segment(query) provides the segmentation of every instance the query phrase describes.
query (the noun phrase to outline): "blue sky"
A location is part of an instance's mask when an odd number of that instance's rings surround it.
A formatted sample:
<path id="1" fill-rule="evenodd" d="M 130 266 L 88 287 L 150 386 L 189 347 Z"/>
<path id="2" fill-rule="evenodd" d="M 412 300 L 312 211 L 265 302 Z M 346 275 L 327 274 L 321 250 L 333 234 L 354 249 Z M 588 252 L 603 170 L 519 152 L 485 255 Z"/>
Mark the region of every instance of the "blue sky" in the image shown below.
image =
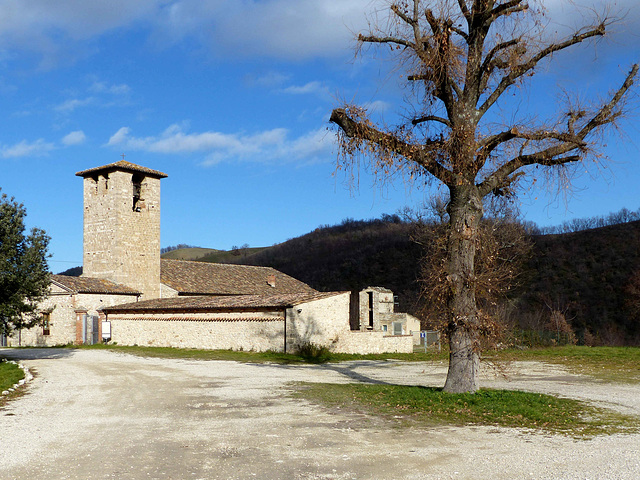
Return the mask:
<path id="1" fill-rule="evenodd" d="M 90 2 L 83 0 L 0 0 L 0 99 L 3 109 L 0 132 L 0 189 L 26 205 L 28 225 L 43 228 L 51 235 L 51 270 L 57 272 L 82 263 L 82 186 L 77 171 L 125 159 L 169 174 L 162 184 L 162 246 L 184 243 L 222 249 L 246 243 L 252 246 L 272 245 L 346 218 L 373 218 L 406 207 L 419 207 L 434 190 L 409 189 L 400 182 L 377 189 L 366 172 L 360 171 L 358 191 L 348 188 L 343 172 L 335 173 L 336 153 L 328 121 L 331 110 L 345 100 L 367 105 L 391 124 L 404 106 L 400 75 L 383 56 L 366 55 L 354 60 L 354 34 L 367 29 L 367 22 L 385 3 L 368 0 L 119 0 Z M 604 171 L 591 167 L 577 177 L 568 199 L 536 186 L 521 194 L 520 206 L 526 218 L 542 225 L 558 224 L 568 218 L 601 215 L 624 208 L 640 208 L 638 93 L 635 89 L 630 119 L 621 125 L 625 135 L 607 137 L 604 152 L 612 159 Z M 640 61 L 640 8 L 635 0 L 611 1 L 609 11 L 624 16 L 606 39 L 559 57 L 540 76 L 541 87 L 525 90 L 518 110 L 537 112 L 542 118 L 553 110 L 559 89 L 575 90 L 588 100 L 619 86 L 632 63 Z M 547 21 L 560 32 L 594 12 L 605 12 L 603 1 L 577 0 L 578 16 L 562 0 L 547 1 Z"/>

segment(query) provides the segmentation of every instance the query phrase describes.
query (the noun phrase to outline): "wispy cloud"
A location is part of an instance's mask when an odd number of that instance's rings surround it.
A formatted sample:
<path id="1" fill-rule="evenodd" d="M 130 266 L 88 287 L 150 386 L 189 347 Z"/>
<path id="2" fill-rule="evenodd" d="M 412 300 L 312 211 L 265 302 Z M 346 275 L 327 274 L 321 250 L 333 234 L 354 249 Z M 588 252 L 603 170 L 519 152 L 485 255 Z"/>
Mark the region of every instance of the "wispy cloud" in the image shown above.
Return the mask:
<path id="1" fill-rule="evenodd" d="M 95 102 L 95 97 L 88 97 L 83 99 L 73 98 L 74 99 L 69 99 L 54 107 L 54 111 L 55 110 L 62 113 L 70 113 L 76 110 L 77 108 L 89 106 Z"/>
<path id="2" fill-rule="evenodd" d="M 124 84 L 109 84 L 103 81 L 96 81 L 89 87 L 89 91 L 97 93 L 107 93 L 113 95 L 125 95 L 130 93 L 131 89 L 128 85 Z"/>
<path id="3" fill-rule="evenodd" d="M 265 73 L 257 75 L 248 75 L 244 78 L 244 82 L 249 86 L 253 86 L 270 88 L 274 88 L 279 87 L 288 80 L 290 76 L 280 72 L 274 71 L 270 71 Z"/>
<path id="4" fill-rule="evenodd" d="M 86 140 L 86 136 L 83 131 L 79 130 L 71 132 L 62 138 L 62 144 L 69 146 L 78 145 L 84 143 Z"/>
<path id="5" fill-rule="evenodd" d="M 280 89 L 280 92 L 287 94 L 296 95 L 316 95 L 321 97 L 326 98 L 330 97 L 329 89 L 325 85 L 318 81 L 312 81 L 300 86 L 291 86 L 284 88 Z"/>
<path id="6" fill-rule="evenodd" d="M 130 127 L 123 127 L 113 134 L 107 143 L 107 146 L 165 154 L 189 154 L 198 153 L 204 155 L 203 165 L 210 165 L 226 161 L 242 161 L 265 162 L 276 161 L 287 162 L 295 160 L 317 161 L 330 155 L 333 144 L 333 135 L 323 128 L 292 139 L 287 129 L 278 128 L 250 134 L 242 133 L 226 133 L 209 131 L 200 133 L 186 133 L 180 125 L 172 125 L 159 135 L 144 137 L 132 137 Z"/>
<path id="7" fill-rule="evenodd" d="M 380 100 L 376 100 L 368 103 L 365 105 L 367 109 L 371 112 L 381 113 L 386 111 L 392 108 L 392 105 L 388 102 Z"/>
<path id="8" fill-rule="evenodd" d="M 32 156 L 40 156 L 48 154 L 51 151 L 55 149 L 55 145 L 52 143 L 46 142 L 42 139 L 38 139 L 37 141 L 29 143 L 25 140 L 10 146 L 3 145 L 0 149 L 0 153 L 3 158 L 16 158 Z"/>
<path id="9" fill-rule="evenodd" d="M 59 104 L 54 106 L 54 110 L 60 113 L 69 114 L 80 108 L 92 106 L 103 107 L 126 104 L 130 98 L 131 88 L 125 84 L 111 84 L 105 81 L 98 80 L 94 80 L 85 90 L 91 95 L 81 98 L 76 97 L 70 98 Z"/>

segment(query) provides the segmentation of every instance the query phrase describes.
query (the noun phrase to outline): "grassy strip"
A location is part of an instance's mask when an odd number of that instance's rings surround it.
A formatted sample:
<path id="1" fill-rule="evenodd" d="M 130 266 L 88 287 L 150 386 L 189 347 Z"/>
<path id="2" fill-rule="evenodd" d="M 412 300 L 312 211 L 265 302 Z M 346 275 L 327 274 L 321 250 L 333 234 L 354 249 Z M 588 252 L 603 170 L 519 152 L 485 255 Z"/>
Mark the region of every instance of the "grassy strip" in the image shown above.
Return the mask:
<path id="1" fill-rule="evenodd" d="M 307 363 L 318 364 L 322 363 L 361 360 L 390 360 L 415 361 L 434 361 L 440 358 L 438 354 L 426 353 L 398 353 L 362 355 L 331 353 L 324 349 L 312 349 L 296 354 L 270 351 L 264 352 L 216 350 L 185 349 L 166 347 L 154 347 L 107 345 L 100 344 L 89 346 L 69 346 L 69 348 L 98 349 L 103 349 L 147 357 L 210 360 L 222 360 L 252 363 L 300 364 Z"/>
<path id="2" fill-rule="evenodd" d="M 24 372 L 17 364 L 7 362 L 0 358 L 0 392 L 6 390 L 16 384 L 25 377 Z"/>
<path id="3" fill-rule="evenodd" d="M 632 347 L 597 347 L 575 346 L 557 347 L 520 350 L 512 349 L 496 352 L 488 352 L 483 355 L 484 359 L 496 361 L 538 361 L 562 365 L 570 372 L 575 373 L 589 375 L 600 380 L 609 382 L 640 383 L 640 348 Z"/>
<path id="4" fill-rule="evenodd" d="M 454 425 L 481 425 L 524 428 L 547 433 L 559 433 L 580 438 L 586 438 L 598 435 L 618 433 L 635 433 L 640 431 L 640 421 L 638 417 L 624 415 L 608 410 L 596 408 L 576 400 L 560 398 L 543 394 L 501 390 L 481 390 L 475 394 L 445 394 L 441 389 L 417 386 L 354 384 L 317 384 L 303 383 L 293 395 L 333 407 L 347 408 L 373 415 L 409 419 L 427 426 Z"/>

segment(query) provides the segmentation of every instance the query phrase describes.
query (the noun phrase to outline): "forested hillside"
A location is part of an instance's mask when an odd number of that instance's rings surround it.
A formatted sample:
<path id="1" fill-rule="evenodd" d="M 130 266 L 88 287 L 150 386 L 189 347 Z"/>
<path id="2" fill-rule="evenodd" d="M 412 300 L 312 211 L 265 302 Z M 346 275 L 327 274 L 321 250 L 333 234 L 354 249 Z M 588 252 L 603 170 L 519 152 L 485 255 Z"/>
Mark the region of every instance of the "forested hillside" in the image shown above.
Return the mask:
<path id="1" fill-rule="evenodd" d="M 578 335 L 591 334 L 604 344 L 629 344 L 640 345 L 640 319 L 635 312 L 639 299 L 632 296 L 629 291 L 632 277 L 640 272 L 640 220 L 600 228 L 559 235 L 534 236 L 534 253 L 529 263 L 529 275 L 527 289 L 521 300 L 520 311 L 531 312 L 537 310 L 548 311 L 555 309 L 563 313 Z"/>
<path id="2" fill-rule="evenodd" d="M 506 301 L 510 305 L 505 319 L 517 328 L 551 331 L 567 327 L 554 325 L 560 314 L 580 342 L 616 345 L 640 345 L 639 308 L 632 308 L 634 302 L 640 302 L 629 295 L 629 285 L 634 274 L 640 274 L 640 220 L 622 224 L 564 234 L 533 236 L 534 247 L 523 277 L 524 285 L 515 291 L 517 296 Z M 339 225 L 319 228 L 310 233 L 264 250 L 257 254 L 238 259 L 239 263 L 272 266 L 307 283 L 318 290 L 352 290 L 371 285 L 388 287 L 399 295 L 401 310 L 411 312 L 419 311 L 418 287 L 417 282 L 421 249 L 409 239 L 414 226 L 393 215 L 379 220 L 360 221 L 348 220 Z"/>
<path id="3" fill-rule="evenodd" d="M 410 240 L 412 224 L 404 222 L 395 214 L 380 219 L 355 221 L 350 219 L 343 221 L 340 225 L 321 227 L 305 235 L 287 241 L 264 250 L 256 254 L 237 258 L 237 263 L 267 266 L 271 266 L 305 282 L 319 290 L 325 291 L 348 290 L 358 290 L 368 286 L 382 286 L 392 289 L 399 298 L 400 308 L 404 311 L 415 311 L 418 294 L 418 290 L 416 282 L 419 266 L 416 260 L 420 255 L 420 247 Z"/>

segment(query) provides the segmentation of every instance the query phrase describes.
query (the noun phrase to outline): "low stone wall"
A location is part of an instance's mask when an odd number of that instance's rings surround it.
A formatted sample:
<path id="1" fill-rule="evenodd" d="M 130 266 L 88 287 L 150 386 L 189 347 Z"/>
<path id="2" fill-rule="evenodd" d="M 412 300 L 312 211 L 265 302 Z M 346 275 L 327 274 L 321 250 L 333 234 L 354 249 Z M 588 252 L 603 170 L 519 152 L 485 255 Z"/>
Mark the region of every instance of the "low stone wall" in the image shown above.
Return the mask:
<path id="1" fill-rule="evenodd" d="M 388 336 L 382 332 L 370 331 L 352 331 L 346 334 L 340 335 L 337 342 L 330 349 L 337 353 L 360 354 L 395 353 L 413 353 L 413 338 L 411 335 L 393 336 Z"/>
<path id="2" fill-rule="evenodd" d="M 181 348 L 216 349 L 223 349 L 253 351 L 265 351 L 269 350 L 282 351 L 284 344 L 284 319 L 258 320 L 211 320 L 207 321 L 199 320 L 161 320 L 125 319 L 110 315 L 112 341 L 122 345 L 159 346 Z"/>

